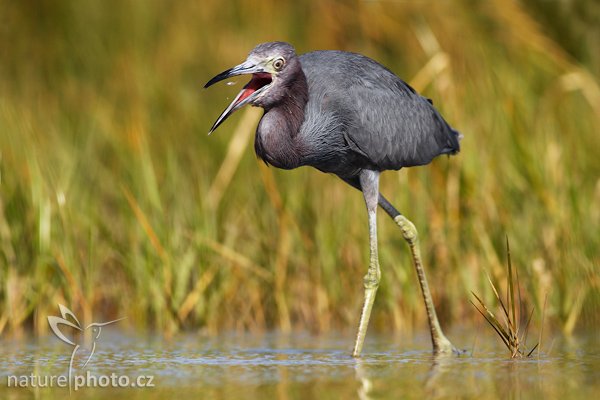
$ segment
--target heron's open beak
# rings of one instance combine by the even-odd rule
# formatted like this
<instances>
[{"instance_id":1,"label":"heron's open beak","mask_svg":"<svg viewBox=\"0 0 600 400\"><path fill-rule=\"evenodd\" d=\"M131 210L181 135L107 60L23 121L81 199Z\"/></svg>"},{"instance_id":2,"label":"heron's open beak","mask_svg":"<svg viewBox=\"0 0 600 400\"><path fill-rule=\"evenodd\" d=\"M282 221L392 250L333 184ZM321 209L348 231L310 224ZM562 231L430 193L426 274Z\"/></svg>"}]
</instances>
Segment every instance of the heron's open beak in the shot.
<instances>
[{"instance_id":1,"label":"heron's open beak","mask_svg":"<svg viewBox=\"0 0 600 400\"><path fill-rule=\"evenodd\" d=\"M228 107L222 113L213 125L208 134L210 134L235 111L251 101L263 91L271 84L272 80L271 74L265 71L262 66L259 66L247 61L239 65L223 72L219 74L206 83L204 88L207 88L213 84L231 77L244 74L253 74L252 79L244 87Z\"/></svg>"}]
</instances>

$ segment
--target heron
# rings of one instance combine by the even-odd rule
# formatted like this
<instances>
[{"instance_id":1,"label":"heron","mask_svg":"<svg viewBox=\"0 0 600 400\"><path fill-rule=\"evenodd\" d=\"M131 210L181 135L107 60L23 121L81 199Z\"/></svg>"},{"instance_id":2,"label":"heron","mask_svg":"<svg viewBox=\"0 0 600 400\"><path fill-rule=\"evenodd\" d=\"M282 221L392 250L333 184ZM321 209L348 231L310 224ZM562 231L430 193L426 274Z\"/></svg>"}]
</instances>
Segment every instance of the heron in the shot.
<instances>
[{"instance_id":1,"label":"heron","mask_svg":"<svg viewBox=\"0 0 600 400\"><path fill-rule=\"evenodd\" d=\"M293 46L285 42L269 42L257 45L242 63L215 76L204 85L205 89L220 81L239 75L251 75L251 79L211 126L209 134L213 132L231 115L246 104L263 108L264 112L257 126L254 145L256 155L267 164L282 169L292 169L302 166L311 166L323 172L336 175L349 185L361 191L367 208L370 250L369 265L363 280L364 298L352 356L360 357L374 301L381 277L378 253L376 210L379 205L398 226L409 247L420 286L427 315L434 354L455 353L456 349L444 334L438 320L422 262L417 229L413 223L396 209L379 191L379 175L384 171L429 164L436 156L456 154L460 149L460 133L451 127L434 107L432 101L420 95L408 84L375 60L360 54L334 50L323 50L297 55Z\"/></svg>"}]
</instances>

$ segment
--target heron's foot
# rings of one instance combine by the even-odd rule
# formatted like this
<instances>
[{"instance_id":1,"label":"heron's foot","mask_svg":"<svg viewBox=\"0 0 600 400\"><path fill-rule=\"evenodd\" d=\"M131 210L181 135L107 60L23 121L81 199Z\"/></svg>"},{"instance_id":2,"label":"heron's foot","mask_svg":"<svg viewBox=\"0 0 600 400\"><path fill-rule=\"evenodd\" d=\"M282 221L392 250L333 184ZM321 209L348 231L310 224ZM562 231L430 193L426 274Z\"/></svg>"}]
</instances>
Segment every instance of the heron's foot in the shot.
<instances>
[{"instance_id":1,"label":"heron's foot","mask_svg":"<svg viewBox=\"0 0 600 400\"><path fill-rule=\"evenodd\" d=\"M370 265L368 271L363 280L364 288L365 288L364 301L354 348L352 355L354 357L359 357L365 340L367 330L371 312L375 297L379 284L381 275L378 263L375 259Z\"/></svg>"},{"instance_id":2,"label":"heron's foot","mask_svg":"<svg viewBox=\"0 0 600 400\"><path fill-rule=\"evenodd\" d=\"M433 341L434 343L433 348L433 352L435 356L459 356L465 354L467 350L461 350L455 347L443 333L440 337L439 334Z\"/></svg>"}]
</instances>

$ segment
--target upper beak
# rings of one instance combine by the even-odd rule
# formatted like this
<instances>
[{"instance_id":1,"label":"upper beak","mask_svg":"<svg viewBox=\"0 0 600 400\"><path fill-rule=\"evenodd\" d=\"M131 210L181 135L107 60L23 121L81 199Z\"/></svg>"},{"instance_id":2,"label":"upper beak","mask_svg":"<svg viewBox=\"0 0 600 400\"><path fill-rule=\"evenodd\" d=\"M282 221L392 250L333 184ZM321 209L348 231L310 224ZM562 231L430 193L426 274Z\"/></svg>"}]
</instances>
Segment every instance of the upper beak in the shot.
<instances>
[{"instance_id":1,"label":"upper beak","mask_svg":"<svg viewBox=\"0 0 600 400\"><path fill-rule=\"evenodd\" d=\"M248 61L243 63L225 71L215 76L204 85L205 89L216 83L234 76L246 74L261 73L265 70L260 66L255 65ZM243 100L239 101L248 85L246 85L227 108L226 108L215 122L209 132L209 135L223 122L234 112L250 101L255 96L251 95L246 97ZM254 94L259 94L260 89L254 92Z\"/></svg>"}]
</instances>

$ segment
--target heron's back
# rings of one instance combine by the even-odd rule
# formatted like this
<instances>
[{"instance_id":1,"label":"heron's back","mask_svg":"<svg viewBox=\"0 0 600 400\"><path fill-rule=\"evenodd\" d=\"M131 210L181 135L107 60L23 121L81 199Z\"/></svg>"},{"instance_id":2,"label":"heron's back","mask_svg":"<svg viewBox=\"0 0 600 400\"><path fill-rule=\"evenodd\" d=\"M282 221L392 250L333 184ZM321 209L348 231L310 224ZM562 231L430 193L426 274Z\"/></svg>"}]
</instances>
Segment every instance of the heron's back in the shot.
<instances>
[{"instance_id":1,"label":"heron's back","mask_svg":"<svg viewBox=\"0 0 600 400\"><path fill-rule=\"evenodd\" d=\"M358 54L339 51L316 51L299 56L308 83L309 99L305 111L305 121L300 133L310 146L314 146L321 151L342 152L353 160L349 163L355 167L385 170L426 164L439 154L453 154L459 151L459 133L450 127L428 100L417 93L407 84L386 68L372 59ZM330 158L339 158L337 154L332 154Z\"/></svg>"}]
</instances>

